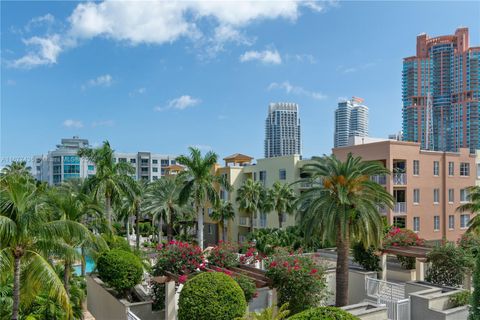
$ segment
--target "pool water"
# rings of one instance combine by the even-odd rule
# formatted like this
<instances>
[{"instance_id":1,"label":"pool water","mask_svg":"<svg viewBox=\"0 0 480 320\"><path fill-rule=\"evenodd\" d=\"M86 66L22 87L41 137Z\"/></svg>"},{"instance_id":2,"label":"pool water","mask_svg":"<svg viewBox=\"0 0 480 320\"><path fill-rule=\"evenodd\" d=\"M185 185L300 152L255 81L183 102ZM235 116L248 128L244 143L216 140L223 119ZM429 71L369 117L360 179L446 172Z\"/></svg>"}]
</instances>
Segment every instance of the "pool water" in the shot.
<instances>
[{"instance_id":1,"label":"pool water","mask_svg":"<svg viewBox=\"0 0 480 320\"><path fill-rule=\"evenodd\" d=\"M92 258L88 256L87 255L85 259L86 263L86 273L89 273L93 271L95 267L95 264ZM81 275L81 265L77 265L73 267L75 275Z\"/></svg>"}]
</instances>

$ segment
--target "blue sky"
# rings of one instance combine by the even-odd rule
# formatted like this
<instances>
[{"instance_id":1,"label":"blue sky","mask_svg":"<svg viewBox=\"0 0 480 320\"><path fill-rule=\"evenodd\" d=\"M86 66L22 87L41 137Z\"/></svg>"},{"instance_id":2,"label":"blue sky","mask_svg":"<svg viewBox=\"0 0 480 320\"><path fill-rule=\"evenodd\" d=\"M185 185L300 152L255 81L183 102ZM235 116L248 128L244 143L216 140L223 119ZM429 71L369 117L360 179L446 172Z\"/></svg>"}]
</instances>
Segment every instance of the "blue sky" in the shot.
<instances>
[{"instance_id":1,"label":"blue sky","mask_svg":"<svg viewBox=\"0 0 480 320\"><path fill-rule=\"evenodd\" d=\"M469 26L471 46L480 46L480 2L265 2L245 3L207 2L203 3L107 2L2 2L1 8L1 154L3 158L29 156L46 152L54 147L62 137L77 135L89 139L93 145L108 139L116 150L125 152L148 151L169 154L182 154L190 144L213 150L222 157L237 152L263 157L264 123L269 102L284 101L300 104L304 157L329 153L333 144L333 113L339 98L357 96L364 98L370 109L370 136L384 137L401 129L401 80L402 58L415 54L416 37L421 31L433 36L453 33L458 26Z\"/></svg>"}]
</instances>

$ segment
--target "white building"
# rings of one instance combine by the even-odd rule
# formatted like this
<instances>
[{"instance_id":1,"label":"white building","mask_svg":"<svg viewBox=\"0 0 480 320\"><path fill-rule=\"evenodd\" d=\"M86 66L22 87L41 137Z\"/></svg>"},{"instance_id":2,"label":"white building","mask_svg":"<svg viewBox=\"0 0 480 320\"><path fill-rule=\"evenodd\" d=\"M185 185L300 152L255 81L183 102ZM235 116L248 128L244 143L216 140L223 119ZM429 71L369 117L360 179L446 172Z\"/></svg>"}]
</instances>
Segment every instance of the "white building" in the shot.
<instances>
[{"instance_id":1,"label":"white building","mask_svg":"<svg viewBox=\"0 0 480 320\"><path fill-rule=\"evenodd\" d=\"M265 158L276 157L290 155L301 155L301 131L298 105L294 103L270 103L265 128L265 139L264 152Z\"/></svg>"},{"instance_id":2,"label":"white building","mask_svg":"<svg viewBox=\"0 0 480 320\"><path fill-rule=\"evenodd\" d=\"M76 136L72 138L62 139L60 143L55 150L50 151L45 155L33 156L32 174L38 181L45 181L52 185L60 184L63 181L73 178L86 178L96 173L95 164L89 161L85 158L80 158L77 154L81 148L89 147L88 139L81 139ZM174 164L176 156L156 154L148 152L122 153L114 152L114 161L127 162L131 164L135 169L135 173L132 177L138 180L143 179L150 181L156 180L165 174L165 167Z\"/></svg>"},{"instance_id":3,"label":"white building","mask_svg":"<svg viewBox=\"0 0 480 320\"><path fill-rule=\"evenodd\" d=\"M368 107L363 104L363 99L354 97L352 99L339 102L336 110L335 111L335 124L334 147L347 146L350 137L368 137Z\"/></svg>"}]
</instances>

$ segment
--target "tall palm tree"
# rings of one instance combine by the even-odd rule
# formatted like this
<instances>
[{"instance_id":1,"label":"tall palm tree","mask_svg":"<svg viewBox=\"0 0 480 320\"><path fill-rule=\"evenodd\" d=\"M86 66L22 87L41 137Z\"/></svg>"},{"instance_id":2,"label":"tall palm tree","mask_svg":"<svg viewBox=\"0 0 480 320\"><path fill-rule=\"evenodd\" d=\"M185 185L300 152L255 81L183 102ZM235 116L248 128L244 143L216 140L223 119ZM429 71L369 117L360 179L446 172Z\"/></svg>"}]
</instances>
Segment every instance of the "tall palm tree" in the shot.
<instances>
[{"instance_id":1,"label":"tall palm tree","mask_svg":"<svg viewBox=\"0 0 480 320\"><path fill-rule=\"evenodd\" d=\"M380 174L386 174L390 172L379 162L368 162L349 154L345 162L340 161L335 156L313 157L313 163L306 164L303 168L302 175L308 177L308 182L312 183L312 187L300 195L299 203L298 219L307 239L316 233L325 240L336 242L337 252L336 283L336 306L343 306L348 304L348 284L349 250L351 241L362 242L366 247L379 244L381 240L383 227L378 205L393 208L393 197L380 185L371 180L370 176Z\"/></svg>"},{"instance_id":2,"label":"tall palm tree","mask_svg":"<svg viewBox=\"0 0 480 320\"><path fill-rule=\"evenodd\" d=\"M219 184L225 188L229 188L228 184L225 179L220 176L215 175L214 171L214 167L217 161L218 156L212 151L207 152L203 158L200 150L189 146L190 156L181 155L176 159L177 163L185 166L186 170L179 174L183 182L183 186L180 193L180 199L182 203L187 203L189 199L193 199L195 210L197 213L197 237L198 245L203 249L204 236L203 238L204 221L203 212L208 203L215 207L219 200L219 195L215 187Z\"/></svg>"},{"instance_id":3,"label":"tall palm tree","mask_svg":"<svg viewBox=\"0 0 480 320\"><path fill-rule=\"evenodd\" d=\"M12 163L8 165L3 168L1 174L3 175L7 175L18 174L24 176L28 176L30 173L31 167L27 166L25 161L12 161Z\"/></svg>"},{"instance_id":4,"label":"tall palm tree","mask_svg":"<svg viewBox=\"0 0 480 320\"><path fill-rule=\"evenodd\" d=\"M279 229L282 229L283 214L291 214L294 212L296 197L294 190L287 184L283 184L277 181L273 184L272 188L267 191L267 197L266 206L269 210L273 209L278 215Z\"/></svg>"},{"instance_id":5,"label":"tall palm tree","mask_svg":"<svg viewBox=\"0 0 480 320\"><path fill-rule=\"evenodd\" d=\"M469 227L467 232L480 233L480 186L474 186L467 189L469 193L468 198L469 202L461 205L457 209L457 211L462 212L466 212L476 214L476 216L471 219L469 223Z\"/></svg>"},{"instance_id":6,"label":"tall palm tree","mask_svg":"<svg viewBox=\"0 0 480 320\"><path fill-rule=\"evenodd\" d=\"M211 218L216 221L218 222L219 226L222 231L222 241L226 241L226 224L228 220L232 220L235 216L235 211L231 202L223 200L221 200L213 210L212 213Z\"/></svg>"},{"instance_id":7,"label":"tall palm tree","mask_svg":"<svg viewBox=\"0 0 480 320\"><path fill-rule=\"evenodd\" d=\"M153 215L155 220L167 222L167 237L169 241L173 239L173 233L174 223L177 219L177 217L183 213L190 212L192 211L191 207L187 204L180 203L180 192L183 186L180 176L172 176L170 177L165 177L151 184L146 194L145 205L145 210Z\"/></svg>"},{"instance_id":8,"label":"tall palm tree","mask_svg":"<svg viewBox=\"0 0 480 320\"><path fill-rule=\"evenodd\" d=\"M43 288L51 298L57 301L64 309L69 318L71 318L72 310L67 292L53 267L48 260L52 257L60 257L72 254L70 248L64 246L62 239L66 237L81 238L86 228L74 221L49 221L42 207L33 179L19 174L3 175L0 182L0 273L13 272L13 296L12 319L15 320L19 318L20 291L24 301L33 300L39 289Z\"/></svg>"},{"instance_id":9,"label":"tall palm tree","mask_svg":"<svg viewBox=\"0 0 480 320\"><path fill-rule=\"evenodd\" d=\"M140 221L142 209L143 199L144 201L144 195L148 185L148 180L142 180L138 181L134 181L130 188L129 192L125 198L124 196L124 201L126 201L125 205L130 208L131 215L135 215L135 222L136 244L136 249L139 250L140 248Z\"/></svg>"},{"instance_id":10,"label":"tall palm tree","mask_svg":"<svg viewBox=\"0 0 480 320\"><path fill-rule=\"evenodd\" d=\"M101 147L96 149L86 148L81 149L77 154L81 157L85 157L96 164L96 174L86 180L86 184L90 189L94 191L95 196L102 194L105 200L105 211L108 223L108 227L111 231L112 225L112 216L111 212L112 202L120 199L123 195L132 198L136 190L135 181L130 175L135 174L135 169L129 163L123 162L114 162L113 152L108 141L105 141Z\"/></svg>"},{"instance_id":11,"label":"tall palm tree","mask_svg":"<svg viewBox=\"0 0 480 320\"><path fill-rule=\"evenodd\" d=\"M249 215L250 219L250 232L253 232L253 222L254 218L258 212L264 208L265 202L266 192L262 184L258 181L254 181L249 178L243 184L238 190L237 193L236 201L239 207L239 210Z\"/></svg>"}]
</instances>

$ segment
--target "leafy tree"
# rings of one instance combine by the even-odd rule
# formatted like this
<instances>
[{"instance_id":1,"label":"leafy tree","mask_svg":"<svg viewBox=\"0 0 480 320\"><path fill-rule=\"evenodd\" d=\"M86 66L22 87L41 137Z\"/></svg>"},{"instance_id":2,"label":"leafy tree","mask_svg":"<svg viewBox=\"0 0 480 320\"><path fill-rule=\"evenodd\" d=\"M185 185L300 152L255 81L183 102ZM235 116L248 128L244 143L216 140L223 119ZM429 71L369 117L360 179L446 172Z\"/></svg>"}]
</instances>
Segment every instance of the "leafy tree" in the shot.
<instances>
[{"instance_id":1,"label":"leafy tree","mask_svg":"<svg viewBox=\"0 0 480 320\"><path fill-rule=\"evenodd\" d=\"M353 261L361 265L365 270L370 271L381 271L381 267L379 265L380 261L380 257L375 254L376 250L375 247L371 246L366 249L362 243L355 243L353 246Z\"/></svg>"},{"instance_id":2,"label":"leafy tree","mask_svg":"<svg viewBox=\"0 0 480 320\"><path fill-rule=\"evenodd\" d=\"M253 232L253 222L254 218L258 212L264 208L266 192L262 184L258 181L254 181L249 178L243 184L237 191L237 196L236 201L238 204L240 211L245 213L249 215L250 221L250 232Z\"/></svg>"},{"instance_id":3,"label":"leafy tree","mask_svg":"<svg viewBox=\"0 0 480 320\"><path fill-rule=\"evenodd\" d=\"M233 220L235 216L235 211L231 202L221 200L213 210L211 216L212 219L218 222L219 225L222 232L222 237L223 241L226 241L226 228L225 223L229 220Z\"/></svg>"},{"instance_id":4,"label":"leafy tree","mask_svg":"<svg viewBox=\"0 0 480 320\"><path fill-rule=\"evenodd\" d=\"M440 285L458 287L462 285L466 271L472 268L470 261L462 248L456 246L452 243L448 243L444 245L436 247L427 255L427 262L431 263L431 267L427 271L425 279L430 282Z\"/></svg>"},{"instance_id":5,"label":"leafy tree","mask_svg":"<svg viewBox=\"0 0 480 320\"><path fill-rule=\"evenodd\" d=\"M211 151L207 152L203 158L200 149L189 147L190 156L183 155L179 156L176 160L178 164L185 166L185 170L179 174L183 184L180 194L181 203L185 204L192 198L197 214L197 238L198 244L203 250L204 240L204 215L203 211L209 202L214 207L219 201L219 196L216 188L219 184L228 190L229 186L225 179L214 174L214 167L217 161L218 155Z\"/></svg>"},{"instance_id":6,"label":"leafy tree","mask_svg":"<svg viewBox=\"0 0 480 320\"><path fill-rule=\"evenodd\" d=\"M345 162L339 160L334 156L314 157L311 163L306 164L302 170L302 174L313 186L300 195L298 216L301 228L305 231L307 238L314 234L320 235L323 239L336 243L337 251L336 286L336 306L343 306L348 304L348 279L349 253L351 241L361 242L367 247L371 245L379 245L382 237L383 224L378 210L379 206L393 207L393 197L379 184L371 180L370 176L380 174L387 174L388 170L379 162L362 161L361 157L355 157L349 154Z\"/></svg>"},{"instance_id":7,"label":"leafy tree","mask_svg":"<svg viewBox=\"0 0 480 320\"><path fill-rule=\"evenodd\" d=\"M480 254L478 254L476 258L476 268L474 273L473 274L473 281L474 291L471 297L471 301L470 303L471 307L470 309L469 320L476 320L480 319Z\"/></svg>"},{"instance_id":8,"label":"leafy tree","mask_svg":"<svg viewBox=\"0 0 480 320\"><path fill-rule=\"evenodd\" d=\"M129 216L130 215L135 215L135 222L136 244L136 249L139 250L140 246L140 223L143 201L144 203L144 195L148 186L148 182L145 180L141 180L139 181L134 181L131 187L130 192L126 196L122 198L122 206L126 212L130 212Z\"/></svg>"},{"instance_id":9,"label":"leafy tree","mask_svg":"<svg viewBox=\"0 0 480 320\"><path fill-rule=\"evenodd\" d=\"M30 173L31 167L27 166L25 161L13 161L12 163L4 167L1 172L2 175L11 175L15 174L17 175L29 177L33 179L34 178L30 176Z\"/></svg>"},{"instance_id":10,"label":"leafy tree","mask_svg":"<svg viewBox=\"0 0 480 320\"><path fill-rule=\"evenodd\" d=\"M81 157L85 157L96 164L96 174L86 180L86 185L88 189L93 190L95 196L103 195L105 202L105 212L107 217L108 227L110 231L112 228L112 215L111 213L112 203L122 198L122 196L133 198L137 190L135 182L131 175L135 174L135 168L128 163L124 162L115 162L113 155L114 151L110 146L109 142L105 141L101 147L96 149L86 148L81 149L77 154Z\"/></svg>"},{"instance_id":11,"label":"leafy tree","mask_svg":"<svg viewBox=\"0 0 480 320\"><path fill-rule=\"evenodd\" d=\"M469 188L468 189L469 194L468 196L469 202L461 205L457 208L457 211L462 212L477 214L470 220L469 225L467 232L472 232L480 234L480 186L474 186Z\"/></svg>"},{"instance_id":12,"label":"leafy tree","mask_svg":"<svg viewBox=\"0 0 480 320\"><path fill-rule=\"evenodd\" d=\"M296 198L297 198L295 193L291 186L287 184L283 184L277 181L273 184L272 188L267 191L266 208L269 210L273 209L278 215L279 229L282 229L283 214L292 214L294 211Z\"/></svg>"}]
</instances>

